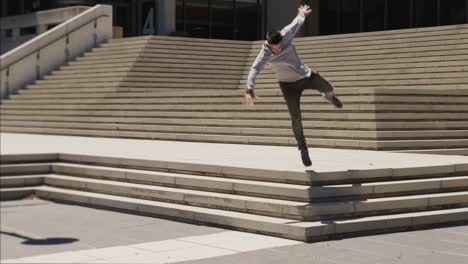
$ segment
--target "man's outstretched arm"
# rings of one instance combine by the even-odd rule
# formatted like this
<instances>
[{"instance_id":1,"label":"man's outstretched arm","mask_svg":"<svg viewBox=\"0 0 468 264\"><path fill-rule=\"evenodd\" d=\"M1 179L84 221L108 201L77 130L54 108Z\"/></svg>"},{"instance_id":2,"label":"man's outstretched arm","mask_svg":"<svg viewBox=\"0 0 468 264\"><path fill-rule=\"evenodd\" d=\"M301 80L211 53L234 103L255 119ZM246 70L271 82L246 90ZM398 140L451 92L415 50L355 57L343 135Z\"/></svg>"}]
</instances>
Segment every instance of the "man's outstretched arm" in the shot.
<instances>
[{"instance_id":1,"label":"man's outstretched arm","mask_svg":"<svg viewBox=\"0 0 468 264\"><path fill-rule=\"evenodd\" d=\"M270 60L271 52L266 45L267 44L263 44L262 49L257 57L254 62L249 72L249 74L247 80L247 88L245 92L245 100L247 105L253 105L255 99L256 99L253 88L254 90L255 83L257 76L268 62Z\"/></svg>"},{"instance_id":2,"label":"man's outstretched arm","mask_svg":"<svg viewBox=\"0 0 468 264\"><path fill-rule=\"evenodd\" d=\"M312 11L312 9L307 5L301 5L298 9L298 13L297 15L292 22L281 30L281 34L283 35L283 41L286 43L292 40L296 35L303 24L306 18Z\"/></svg>"}]
</instances>

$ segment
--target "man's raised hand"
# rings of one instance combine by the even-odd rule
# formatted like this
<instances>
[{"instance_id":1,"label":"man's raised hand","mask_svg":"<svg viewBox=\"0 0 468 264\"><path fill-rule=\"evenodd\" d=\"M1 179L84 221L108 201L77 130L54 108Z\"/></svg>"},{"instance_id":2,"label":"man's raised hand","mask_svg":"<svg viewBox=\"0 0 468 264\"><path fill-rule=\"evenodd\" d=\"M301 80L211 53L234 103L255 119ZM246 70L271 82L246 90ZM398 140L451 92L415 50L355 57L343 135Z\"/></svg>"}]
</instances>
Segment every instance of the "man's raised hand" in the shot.
<instances>
[{"instance_id":1,"label":"man's raised hand","mask_svg":"<svg viewBox=\"0 0 468 264\"><path fill-rule=\"evenodd\" d=\"M312 10L309 5L301 5L298 9L299 12L303 12L305 15L309 15L312 11Z\"/></svg>"}]
</instances>

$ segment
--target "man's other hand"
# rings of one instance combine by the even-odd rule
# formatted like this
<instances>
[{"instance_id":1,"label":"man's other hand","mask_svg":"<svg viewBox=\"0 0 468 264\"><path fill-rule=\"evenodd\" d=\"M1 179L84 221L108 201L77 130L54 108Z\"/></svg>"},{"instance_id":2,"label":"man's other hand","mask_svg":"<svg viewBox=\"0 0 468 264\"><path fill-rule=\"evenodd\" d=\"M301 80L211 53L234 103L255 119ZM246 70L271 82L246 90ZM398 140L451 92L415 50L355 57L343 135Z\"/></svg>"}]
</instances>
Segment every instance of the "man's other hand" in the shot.
<instances>
[{"instance_id":1,"label":"man's other hand","mask_svg":"<svg viewBox=\"0 0 468 264\"><path fill-rule=\"evenodd\" d=\"M312 11L312 10L309 5L301 5L298 9L299 12L303 12L305 15L309 15Z\"/></svg>"},{"instance_id":2,"label":"man's other hand","mask_svg":"<svg viewBox=\"0 0 468 264\"><path fill-rule=\"evenodd\" d=\"M244 96L244 101L247 106L254 106L254 104L257 99L257 98L254 93L253 89L247 89Z\"/></svg>"}]
</instances>

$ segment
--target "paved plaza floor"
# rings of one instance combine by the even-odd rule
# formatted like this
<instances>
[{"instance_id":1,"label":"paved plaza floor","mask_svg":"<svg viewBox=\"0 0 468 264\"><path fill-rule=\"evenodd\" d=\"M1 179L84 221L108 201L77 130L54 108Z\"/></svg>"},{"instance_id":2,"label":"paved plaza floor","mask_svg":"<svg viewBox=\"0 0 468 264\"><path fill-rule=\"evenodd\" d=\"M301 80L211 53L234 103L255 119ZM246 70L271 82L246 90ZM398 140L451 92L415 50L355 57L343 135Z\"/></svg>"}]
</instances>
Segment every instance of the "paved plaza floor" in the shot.
<instances>
[{"instance_id":1,"label":"paved plaza floor","mask_svg":"<svg viewBox=\"0 0 468 264\"><path fill-rule=\"evenodd\" d=\"M468 264L468 226L462 226L370 236L323 242L307 243L272 237L176 222L154 218L78 206L58 204L48 201L33 199L27 199L19 201L1 202L1 233L1 263L201 263L282 263L353 264L399 263L416 264Z\"/></svg>"}]
</instances>

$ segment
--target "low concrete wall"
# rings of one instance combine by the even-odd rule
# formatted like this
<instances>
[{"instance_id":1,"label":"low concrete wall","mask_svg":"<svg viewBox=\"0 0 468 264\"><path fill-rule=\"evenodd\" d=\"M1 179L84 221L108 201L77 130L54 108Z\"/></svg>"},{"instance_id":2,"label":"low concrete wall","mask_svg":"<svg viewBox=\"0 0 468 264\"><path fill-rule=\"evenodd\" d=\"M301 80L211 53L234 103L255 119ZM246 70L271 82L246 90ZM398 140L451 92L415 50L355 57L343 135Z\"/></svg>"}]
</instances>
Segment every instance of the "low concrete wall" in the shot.
<instances>
[{"instance_id":1,"label":"low concrete wall","mask_svg":"<svg viewBox=\"0 0 468 264\"><path fill-rule=\"evenodd\" d=\"M1 72L0 81L0 98L5 99L11 94L16 93L25 86L56 69L60 66L89 50L101 43L107 41L112 38L112 6L108 5L97 5L69 20L10 51L0 57Z\"/></svg>"},{"instance_id":2,"label":"low concrete wall","mask_svg":"<svg viewBox=\"0 0 468 264\"><path fill-rule=\"evenodd\" d=\"M75 6L71 7L61 8L51 10L35 12L35 13L13 16L4 17L0 18L0 40L2 44L0 48L1 50L1 54L8 52L8 51L45 32L52 27L56 26L72 18L89 9L91 7L81 6ZM35 33L31 34L23 33L21 31L29 28L34 29Z\"/></svg>"}]
</instances>

